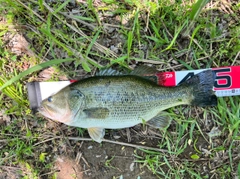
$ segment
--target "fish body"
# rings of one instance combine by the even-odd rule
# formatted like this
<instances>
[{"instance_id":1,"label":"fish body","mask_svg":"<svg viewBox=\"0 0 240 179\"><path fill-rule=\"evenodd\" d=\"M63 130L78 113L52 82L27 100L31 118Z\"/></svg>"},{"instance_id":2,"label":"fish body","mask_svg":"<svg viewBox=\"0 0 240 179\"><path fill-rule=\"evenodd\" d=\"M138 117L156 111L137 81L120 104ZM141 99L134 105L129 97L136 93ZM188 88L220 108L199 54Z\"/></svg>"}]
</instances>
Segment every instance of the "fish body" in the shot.
<instances>
[{"instance_id":1,"label":"fish body","mask_svg":"<svg viewBox=\"0 0 240 179\"><path fill-rule=\"evenodd\" d=\"M169 125L170 121L169 117L164 115L163 111L169 108L180 105L185 104L201 106L216 105L216 97L213 92L214 76L213 72L210 69L194 76L181 85L176 87L162 87L150 80L133 74L114 76L97 76L84 79L74 83L64 88L54 95L42 101L39 111L45 116L52 119L69 125L88 129L90 135L96 142L101 142L104 135L104 129L114 129L130 127L140 123L146 122L156 127L163 128Z\"/></svg>"},{"instance_id":2,"label":"fish body","mask_svg":"<svg viewBox=\"0 0 240 179\"><path fill-rule=\"evenodd\" d=\"M113 76L104 76L102 77L92 77L69 86L70 90L79 89L83 96L85 103L83 106L83 110L77 113L75 119L70 121L67 124L85 128L88 128L93 126L112 129L123 128L133 126L139 123L143 122L143 120L147 121L157 115L161 111L177 105L189 103L192 97L184 88L177 89L160 87L156 84L148 80L137 76L123 76L119 77Z\"/></svg>"}]
</instances>

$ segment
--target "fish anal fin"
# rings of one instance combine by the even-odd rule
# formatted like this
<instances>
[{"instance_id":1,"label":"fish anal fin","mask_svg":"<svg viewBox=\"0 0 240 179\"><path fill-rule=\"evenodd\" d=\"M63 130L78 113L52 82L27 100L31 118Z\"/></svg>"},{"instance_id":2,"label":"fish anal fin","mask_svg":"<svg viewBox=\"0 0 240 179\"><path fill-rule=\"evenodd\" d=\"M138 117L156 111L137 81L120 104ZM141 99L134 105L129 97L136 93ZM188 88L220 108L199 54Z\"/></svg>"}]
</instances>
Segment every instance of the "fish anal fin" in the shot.
<instances>
[{"instance_id":1,"label":"fish anal fin","mask_svg":"<svg viewBox=\"0 0 240 179\"><path fill-rule=\"evenodd\" d=\"M160 113L148 121L147 122L146 124L152 127L157 128L164 129L168 128L171 123L172 119L169 113L165 112L162 112Z\"/></svg>"},{"instance_id":2,"label":"fish anal fin","mask_svg":"<svg viewBox=\"0 0 240 179\"><path fill-rule=\"evenodd\" d=\"M88 128L88 132L91 138L95 141L99 143L101 143L103 139L105 134L105 130L104 128L92 127L93 128Z\"/></svg>"}]
</instances>

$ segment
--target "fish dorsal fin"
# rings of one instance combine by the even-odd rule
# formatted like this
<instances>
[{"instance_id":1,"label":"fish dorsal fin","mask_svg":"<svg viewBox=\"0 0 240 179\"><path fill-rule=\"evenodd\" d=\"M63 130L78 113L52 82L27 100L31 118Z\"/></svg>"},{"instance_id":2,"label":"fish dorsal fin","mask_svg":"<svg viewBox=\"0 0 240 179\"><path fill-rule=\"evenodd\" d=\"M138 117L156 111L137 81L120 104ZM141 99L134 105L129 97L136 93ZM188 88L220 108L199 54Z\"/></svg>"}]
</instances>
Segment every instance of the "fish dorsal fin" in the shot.
<instances>
[{"instance_id":1,"label":"fish dorsal fin","mask_svg":"<svg viewBox=\"0 0 240 179\"><path fill-rule=\"evenodd\" d=\"M105 134L105 130L104 128L92 127L93 128L88 128L88 132L91 138L95 141L99 143L101 143L103 139Z\"/></svg>"},{"instance_id":2,"label":"fish dorsal fin","mask_svg":"<svg viewBox=\"0 0 240 179\"><path fill-rule=\"evenodd\" d=\"M158 77L156 75L157 71L158 72L155 68L151 67L144 65L146 66L140 66L135 68L130 74L130 75L134 75L139 76L145 79L152 81L157 84L158 82Z\"/></svg>"},{"instance_id":3,"label":"fish dorsal fin","mask_svg":"<svg viewBox=\"0 0 240 179\"><path fill-rule=\"evenodd\" d=\"M137 67L132 71L130 73L122 72L119 71L111 68L101 69L98 73L97 71L96 76L110 76L125 75L129 75L127 74L141 76L154 74L158 72L155 68L144 65L143 66L139 66Z\"/></svg>"},{"instance_id":4,"label":"fish dorsal fin","mask_svg":"<svg viewBox=\"0 0 240 179\"><path fill-rule=\"evenodd\" d=\"M96 108L92 108L84 109L83 111L86 115L88 118L95 119L106 119L108 116L110 112L108 108L105 108L100 107Z\"/></svg>"},{"instance_id":5,"label":"fish dorsal fin","mask_svg":"<svg viewBox=\"0 0 240 179\"><path fill-rule=\"evenodd\" d=\"M116 76L127 75L131 75L142 76L142 77L146 76L153 75L158 72L155 68L144 65L145 66L139 66L137 67L132 71L130 73L126 72L121 72L117 70L111 68L101 69L98 73L97 71L96 76Z\"/></svg>"},{"instance_id":6,"label":"fish dorsal fin","mask_svg":"<svg viewBox=\"0 0 240 179\"><path fill-rule=\"evenodd\" d=\"M161 112L157 115L148 121L147 122L146 124L150 126L155 128L164 129L168 128L171 123L172 119L172 118L168 112L163 111Z\"/></svg>"},{"instance_id":7,"label":"fish dorsal fin","mask_svg":"<svg viewBox=\"0 0 240 179\"><path fill-rule=\"evenodd\" d=\"M153 75L157 72L158 72L155 68L144 65L142 66L137 67L131 72L129 73L132 75L142 76L149 75Z\"/></svg>"},{"instance_id":8,"label":"fish dorsal fin","mask_svg":"<svg viewBox=\"0 0 240 179\"><path fill-rule=\"evenodd\" d=\"M104 69L98 70L100 71L96 73L96 76L114 76L123 75L123 73L117 70L111 68L108 68Z\"/></svg>"}]
</instances>

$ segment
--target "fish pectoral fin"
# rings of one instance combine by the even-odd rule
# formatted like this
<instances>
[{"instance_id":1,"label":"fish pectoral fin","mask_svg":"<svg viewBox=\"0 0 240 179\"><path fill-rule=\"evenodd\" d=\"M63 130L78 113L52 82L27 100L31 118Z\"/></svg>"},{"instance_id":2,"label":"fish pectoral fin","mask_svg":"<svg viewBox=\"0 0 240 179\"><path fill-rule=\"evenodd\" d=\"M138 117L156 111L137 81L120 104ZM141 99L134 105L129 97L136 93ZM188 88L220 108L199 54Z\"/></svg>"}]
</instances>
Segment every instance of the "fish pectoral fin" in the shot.
<instances>
[{"instance_id":1,"label":"fish pectoral fin","mask_svg":"<svg viewBox=\"0 0 240 179\"><path fill-rule=\"evenodd\" d=\"M107 118L110 112L108 108L105 108L100 107L96 108L92 108L84 109L83 111L87 116L89 118L99 119L103 119Z\"/></svg>"},{"instance_id":2,"label":"fish pectoral fin","mask_svg":"<svg viewBox=\"0 0 240 179\"><path fill-rule=\"evenodd\" d=\"M103 138L105 134L105 129L103 128L91 127L93 128L88 128L88 132L91 138L95 141L99 143L101 143Z\"/></svg>"},{"instance_id":3,"label":"fish pectoral fin","mask_svg":"<svg viewBox=\"0 0 240 179\"><path fill-rule=\"evenodd\" d=\"M172 119L171 115L167 112L162 112L160 113L148 121L147 122L146 124L152 127L157 128L164 129L168 128L171 123Z\"/></svg>"}]
</instances>

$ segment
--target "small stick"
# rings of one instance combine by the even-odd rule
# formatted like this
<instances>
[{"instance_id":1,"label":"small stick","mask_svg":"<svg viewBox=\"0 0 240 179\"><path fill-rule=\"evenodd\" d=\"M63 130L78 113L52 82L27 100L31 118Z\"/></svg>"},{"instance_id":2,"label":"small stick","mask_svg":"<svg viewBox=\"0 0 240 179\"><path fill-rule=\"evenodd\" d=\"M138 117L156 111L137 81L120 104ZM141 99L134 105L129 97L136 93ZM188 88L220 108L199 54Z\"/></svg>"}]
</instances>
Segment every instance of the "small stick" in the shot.
<instances>
[{"instance_id":1,"label":"small stick","mask_svg":"<svg viewBox=\"0 0 240 179\"><path fill-rule=\"evenodd\" d=\"M104 142L120 145L127 146L139 149L143 149L156 151L165 153L169 153L169 151L164 149L160 149L152 147L145 146L128 143L115 141L114 141L106 139L101 140ZM86 141L92 141L92 139L90 138L74 137L65 137L69 139L69 140ZM60 137L55 137L48 139L45 140L35 144L33 145L36 146L45 142L47 142L55 139L59 139L64 138L59 136Z\"/></svg>"},{"instance_id":2,"label":"small stick","mask_svg":"<svg viewBox=\"0 0 240 179\"><path fill-rule=\"evenodd\" d=\"M233 66L237 59L240 54L240 51L239 51L233 61L231 65L232 66Z\"/></svg>"},{"instance_id":3,"label":"small stick","mask_svg":"<svg viewBox=\"0 0 240 179\"><path fill-rule=\"evenodd\" d=\"M149 63L152 64L157 64L155 65L161 64L165 64L165 62L158 61L145 59L141 59L133 58L135 60L139 62Z\"/></svg>"},{"instance_id":4,"label":"small stick","mask_svg":"<svg viewBox=\"0 0 240 179\"><path fill-rule=\"evenodd\" d=\"M78 165L82 156L82 152L78 152L75 159L75 160Z\"/></svg>"},{"instance_id":5,"label":"small stick","mask_svg":"<svg viewBox=\"0 0 240 179\"><path fill-rule=\"evenodd\" d=\"M32 146L36 146L43 143L56 139L60 139L62 137L52 137L54 138L50 138L43 141L37 143Z\"/></svg>"},{"instance_id":6,"label":"small stick","mask_svg":"<svg viewBox=\"0 0 240 179\"><path fill-rule=\"evenodd\" d=\"M106 142L119 145L127 146L139 149L143 149L156 151L160 152L169 153L169 151L164 149L160 149L146 146L138 145L129 143L121 142L114 141L106 139L101 140L104 142ZM81 140L88 141L92 141L92 139L90 138L73 137L68 137L69 140Z\"/></svg>"}]
</instances>

